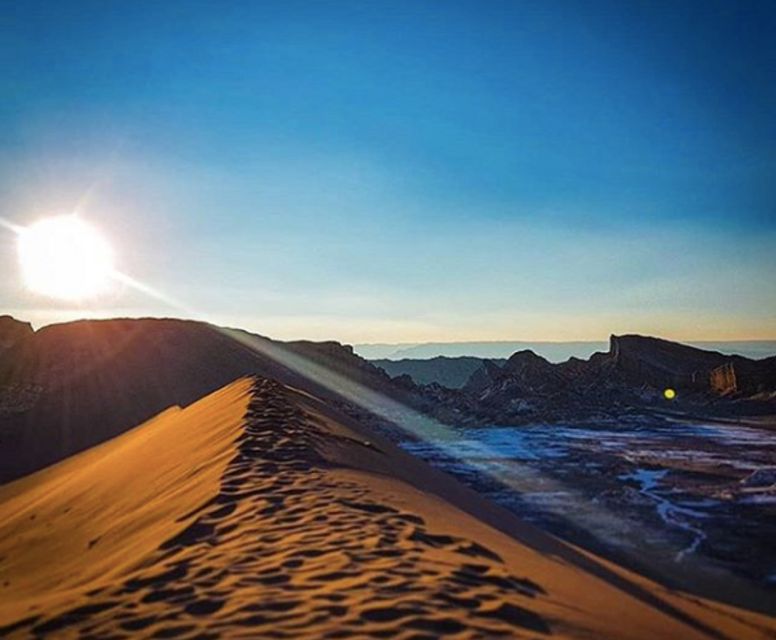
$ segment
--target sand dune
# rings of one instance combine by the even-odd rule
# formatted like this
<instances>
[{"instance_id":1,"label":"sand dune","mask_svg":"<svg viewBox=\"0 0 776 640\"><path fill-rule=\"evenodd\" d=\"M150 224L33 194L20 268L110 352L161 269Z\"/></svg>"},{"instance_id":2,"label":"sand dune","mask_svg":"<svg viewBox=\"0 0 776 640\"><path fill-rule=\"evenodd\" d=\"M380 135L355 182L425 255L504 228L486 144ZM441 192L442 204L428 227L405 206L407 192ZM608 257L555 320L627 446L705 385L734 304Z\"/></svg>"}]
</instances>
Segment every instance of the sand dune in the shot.
<instances>
[{"instance_id":1,"label":"sand dune","mask_svg":"<svg viewBox=\"0 0 776 640\"><path fill-rule=\"evenodd\" d=\"M185 406L243 376L260 375L324 396L335 397L314 375L301 375L283 364L286 354L299 354L304 363L321 363L327 381L338 369L346 380L389 392L397 390L386 387L387 375L356 357L337 343L281 343L237 330L228 330L199 322L170 319L113 319L80 321L44 327L2 354L0 361L0 483L19 478L118 435L152 417L171 404Z\"/></svg>"},{"instance_id":2,"label":"sand dune","mask_svg":"<svg viewBox=\"0 0 776 640\"><path fill-rule=\"evenodd\" d=\"M123 435L0 489L0 635L12 637L159 638L271 637L280 638L417 638L456 637L763 638L776 636L774 620L664 589L536 531L344 417L309 394L262 379L242 379L184 409L173 408Z\"/></svg>"}]
</instances>

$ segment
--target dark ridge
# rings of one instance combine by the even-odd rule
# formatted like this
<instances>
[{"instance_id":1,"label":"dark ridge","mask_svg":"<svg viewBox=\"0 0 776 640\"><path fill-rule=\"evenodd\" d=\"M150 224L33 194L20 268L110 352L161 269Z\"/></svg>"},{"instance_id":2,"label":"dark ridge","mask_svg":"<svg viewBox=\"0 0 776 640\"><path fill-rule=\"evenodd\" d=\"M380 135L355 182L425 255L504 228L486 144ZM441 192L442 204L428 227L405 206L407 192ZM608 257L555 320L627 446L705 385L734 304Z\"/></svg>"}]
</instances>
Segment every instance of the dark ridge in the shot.
<instances>
[{"instance_id":1,"label":"dark ridge","mask_svg":"<svg viewBox=\"0 0 776 640\"><path fill-rule=\"evenodd\" d=\"M392 377L397 377L405 375L409 375L415 384L424 385L436 383L451 389L459 389L464 387L474 372L484 365L486 360L482 358L462 356L458 357L437 356L429 359L407 359L395 360L383 359L370 361L375 365L379 367ZM505 363L504 358L493 361L501 364Z\"/></svg>"},{"instance_id":2,"label":"dark ridge","mask_svg":"<svg viewBox=\"0 0 776 640\"><path fill-rule=\"evenodd\" d=\"M394 395L405 403L412 391L394 385L386 373L354 354L351 347L334 342L319 343L305 342L282 343L249 333L222 329L200 322L169 319L113 319L80 321L48 326L33 333L29 325L3 319L0 328L11 327L4 335L18 335L0 355L0 482L5 482L34 471L108 439L144 421L172 405L185 406L245 375L262 375L325 398L338 398L337 393L274 359L277 352L293 354L386 395Z\"/></svg>"}]
</instances>

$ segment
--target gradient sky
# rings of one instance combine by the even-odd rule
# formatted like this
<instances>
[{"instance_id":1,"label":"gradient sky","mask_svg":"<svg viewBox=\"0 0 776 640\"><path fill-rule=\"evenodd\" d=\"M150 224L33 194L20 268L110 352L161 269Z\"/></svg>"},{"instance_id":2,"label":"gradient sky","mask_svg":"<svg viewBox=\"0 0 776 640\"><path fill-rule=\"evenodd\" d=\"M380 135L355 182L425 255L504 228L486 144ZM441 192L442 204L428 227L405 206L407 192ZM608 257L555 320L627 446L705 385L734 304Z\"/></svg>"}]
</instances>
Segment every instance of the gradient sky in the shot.
<instances>
[{"instance_id":1,"label":"gradient sky","mask_svg":"<svg viewBox=\"0 0 776 640\"><path fill-rule=\"evenodd\" d=\"M122 270L215 321L279 337L333 338L349 342L506 339L539 340L604 339L611 333L642 332L678 339L776 339L776 3L723 1L349 2L40 2L0 1L0 216L22 226L46 215L78 209L115 242ZM39 324L92 315L186 315L178 308L128 289L77 307L29 294L20 282L12 233L0 231L0 310Z\"/></svg>"}]
</instances>

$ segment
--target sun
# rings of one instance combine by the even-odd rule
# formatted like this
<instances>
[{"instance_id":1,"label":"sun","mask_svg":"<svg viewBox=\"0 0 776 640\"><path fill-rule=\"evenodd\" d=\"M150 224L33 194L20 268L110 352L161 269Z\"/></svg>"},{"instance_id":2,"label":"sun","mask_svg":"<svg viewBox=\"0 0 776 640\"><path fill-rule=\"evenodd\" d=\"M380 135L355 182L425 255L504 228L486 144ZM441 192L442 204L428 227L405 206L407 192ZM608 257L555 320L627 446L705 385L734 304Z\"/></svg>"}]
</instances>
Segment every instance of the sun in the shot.
<instances>
[{"instance_id":1,"label":"sun","mask_svg":"<svg viewBox=\"0 0 776 640\"><path fill-rule=\"evenodd\" d=\"M19 231L18 252L22 274L27 288L37 293L59 299L77 301L94 297L107 291L113 282L114 262L113 250L105 238L92 226L76 215L62 215L43 219Z\"/></svg>"}]
</instances>

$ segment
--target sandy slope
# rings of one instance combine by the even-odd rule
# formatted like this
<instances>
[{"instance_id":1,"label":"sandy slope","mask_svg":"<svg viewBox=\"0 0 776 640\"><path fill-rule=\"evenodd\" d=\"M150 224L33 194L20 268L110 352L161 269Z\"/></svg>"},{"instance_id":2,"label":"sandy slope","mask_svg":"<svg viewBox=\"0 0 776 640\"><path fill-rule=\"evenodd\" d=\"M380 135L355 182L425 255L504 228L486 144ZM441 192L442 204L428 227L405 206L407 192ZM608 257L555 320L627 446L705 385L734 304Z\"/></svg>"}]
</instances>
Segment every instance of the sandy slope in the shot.
<instances>
[{"instance_id":1,"label":"sandy slope","mask_svg":"<svg viewBox=\"0 0 776 640\"><path fill-rule=\"evenodd\" d=\"M266 380L241 380L185 409L173 409L115 439L0 489L0 626L0 635L82 637L312 637L498 637L726 638L775 637L774 620L671 592L542 534L344 418L313 397Z\"/></svg>"}]
</instances>

